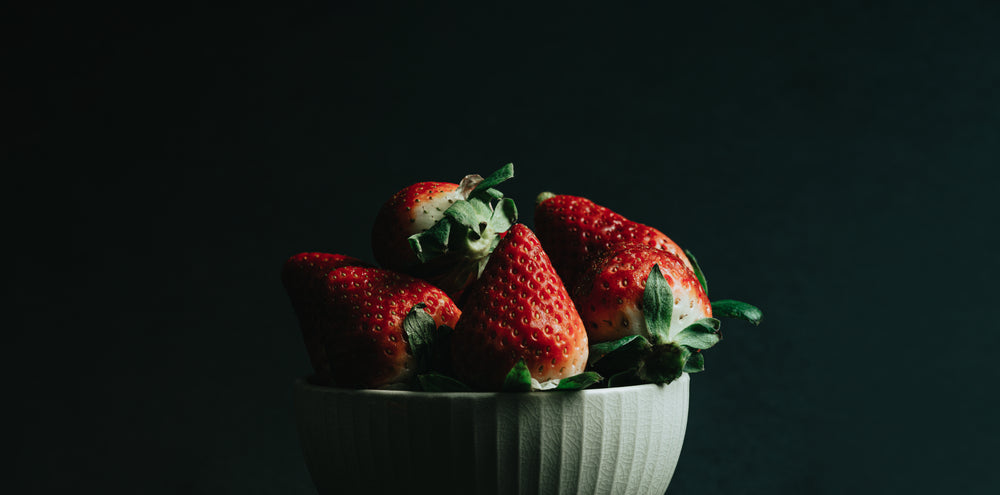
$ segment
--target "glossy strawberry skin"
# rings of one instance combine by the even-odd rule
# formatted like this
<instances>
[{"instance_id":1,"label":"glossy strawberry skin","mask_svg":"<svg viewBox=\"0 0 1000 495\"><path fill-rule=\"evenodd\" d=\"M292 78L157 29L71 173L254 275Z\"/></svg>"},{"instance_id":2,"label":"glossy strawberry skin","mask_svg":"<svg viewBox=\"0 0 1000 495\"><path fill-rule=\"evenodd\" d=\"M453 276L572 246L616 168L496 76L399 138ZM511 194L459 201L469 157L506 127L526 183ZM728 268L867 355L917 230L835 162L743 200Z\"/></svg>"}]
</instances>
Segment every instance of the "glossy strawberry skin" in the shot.
<instances>
[{"instance_id":1,"label":"glossy strawberry skin","mask_svg":"<svg viewBox=\"0 0 1000 495\"><path fill-rule=\"evenodd\" d=\"M325 304L323 297L329 272L337 268L348 266L372 266L359 259L345 255L319 252L303 252L288 258L282 268L281 278L299 322L305 346L314 370L319 377L328 378L330 372L324 349L320 341L320 325L324 318Z\"/></svg>"},{"instance_id":2,"label":"glossy strawberry skin","mask_svg":"<svg viewBox=\"0 0 1000 495\"><path fill-rule=\"evenodd\" d=\"M691 270L691 264L681 248L667 236L655 228L631 221L621 215L586 198L567 195L554 195L537 204L534 217L537 234L557 271L571 289L576 285L578 276L586 267L589 258L598 256L614 246L624 244L640 244L668 252L678 258Z\"/></svg>"},{"instance_id":3,"label":"glossy strawberry skin","mask_svg":"<svg viewBox=\"0 0 1000 495\"><path fill-rule=\"evenodd\" d=\"M424 281L384 269L364 267L341 267L328 274L324 297L327 308L326 317L319 328L333 383L340 387L375 388L410 380L416 372L416 363L402 325L407 314L418 303L426 304L425 311L434 319L435 325L455 326L461 314L454 302L441 290Z\"/></svg>"},{"instance_id":4,"label":"glossy strawberry skin","mask_svg":"<svg viewBox=\"0 0 1000 495\"><path fill-rule=\"evenodd\" d=\"M406 273L412 271L419 262L408 241L410 236L428 229L444 216L444 211L456 201L464 199L458 184L432 181L416 183L400 190L384 203L377 215L371 234L372 249L375 259L383 268Z\"/></svg>"},{"instance_id":5,"label":"glossy strawberry skin","mask_svg":"<svg viewBox=\"0 0 1000 495\"><path fill-rule=\"evenodd\" d=\"M590 265L583 273L572 296L587 330L591 344L614 340L629 335L642 335L652 341L647 330L642 311L642 300L647 278L654 264L658 265L674 296L674 306L670 327L671 334L698 320L712 316L711 304L695 274L678 258L667 252L641 244L637 245L623 245L591 260Z\"/></svg>"},{"instance_id":6,"label":"glossy strawberry skin","mask_svg":"<svg viewBox=\"0 0 1000 495\"><path fill-rule=\"evenodd\" d=\"M525 226L516 223L497 246L480 278L470 287L466 304L453 336L452 356L458 378L477 388L488 390L499 390L507 373L520 359L524 360L534 378L540 381L571 376L584 371L589 351L586 331L561 280L554 270L537 237Z\"/></svg>"}]
</instances>

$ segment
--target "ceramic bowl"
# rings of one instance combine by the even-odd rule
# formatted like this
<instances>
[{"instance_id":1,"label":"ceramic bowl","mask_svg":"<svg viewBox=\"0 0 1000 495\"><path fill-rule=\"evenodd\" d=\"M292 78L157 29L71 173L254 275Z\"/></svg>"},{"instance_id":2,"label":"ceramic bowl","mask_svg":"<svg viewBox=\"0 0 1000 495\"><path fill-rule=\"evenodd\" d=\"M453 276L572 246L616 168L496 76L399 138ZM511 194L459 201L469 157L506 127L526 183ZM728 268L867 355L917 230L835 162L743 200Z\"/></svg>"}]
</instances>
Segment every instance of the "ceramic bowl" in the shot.
<instances>
[{"instance_id":1,"label":"ceramic bowl","mask_svg":"<svg viewBox=\"0 0 1000 495\"><path fill-rule=\"evenodd\" d=\"M499 494L664 494L679 458L685 432L689 397L689 378L686 374L669 385L645 385L571 392L553 391L522 393L435 393L382 390L349 390L314 385L303 379L294 383L296 418L303 454L319 494L386 493Z\"/></svg>"}]
</instances>

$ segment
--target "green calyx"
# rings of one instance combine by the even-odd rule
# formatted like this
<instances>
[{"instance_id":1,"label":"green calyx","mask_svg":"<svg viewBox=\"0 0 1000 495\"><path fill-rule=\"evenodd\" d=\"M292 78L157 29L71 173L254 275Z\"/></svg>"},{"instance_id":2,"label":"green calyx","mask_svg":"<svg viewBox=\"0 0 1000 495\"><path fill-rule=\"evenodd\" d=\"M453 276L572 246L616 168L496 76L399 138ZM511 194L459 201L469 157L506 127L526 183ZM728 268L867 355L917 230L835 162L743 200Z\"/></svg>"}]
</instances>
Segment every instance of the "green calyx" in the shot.
<instances>
[{"instance_id":1,"label":"green calyx","mask_svg":"<svg viewBox=\"0 0 1000 495\"><path fill-rule=\"evenodd\" d=\"M416 373L423 373L433 369L447 369L448 347L452 329L446 325L437 326L433 318L426 310L426 304L418 303L412 307L402 323L403 331L411 353L416 361Z\"/></svg>"},{"instance_id":2,"label":"green calyx","mask_svg":"<svg viewBox=\"0 0 1000 495\"><path fill-rule=\"evenodd\" d=\"M529 369L522 358L511 369L506 376L501 389L504 392L530 392L532 388L531 385L531 375Z\"/></svg>"},{"instance_id":3,"label":"green calyx","mask_svg":"<svg viewBox=\"0 0 1000 495\"><path fill-rule=\"evenodd\" d=\"M598 373L591 371L585 371L585 372L565 378L561 379L554 390L567 391L582 390L603 381L603 377Z\"/></svg>"},{"instance_id":4,"label":"green calyx","mask_svg":"<svg viewBox=\"0 0 1000 495\"><path fill-rule=\"evenodd\" d=\"M409 237L408 241L416 257L423 266L415 270L424 278L434 278L439 275L446 278L441 288L450 293L465 286L470 276L477 278L489 255L499 242L501 234L517 222L518 214L514 201L496 190L495 186L513 176L513 164L507 164L485 179L472 181L463 180L462 190L467 192L466 199L454 202L444 213L444 217L428 230Z\"/></svg>"},{"instance_id":5,"label":"green calyx","mask_svg":"<svg viewBox=\"0 0 1000 495\"><path fill-rule=\"evenodd\" d=\"M748 322L755 326L759 325L762 318L762 311L757 307L747 303L733 300L718 300L711 303L713 314L723 318L740 319Z\"/></svg>"},{"instance_id":6,"label":"green calyx","mask_svg":"<svg viewBox=\"0 0 1000 495\"><path fill-rule=\"evenodd\" d=\"M696 277L699 281L706 296L708 296L708 291L707 282L703 273L700 267L696 258L691 251L685 249L684 251L693 268L694 273Z\"/></svg>"},{"instance_id":7,"label":"green calyx","mask_svg":"<svg viewBox=\"0 0 1000 495\"><path fill-rule=\"evenodd\" d=\"M674 296L671 287L664 277L658 265L654 264L647 277L642 299L642 310L647 330L654 343L659 344L670 342L670 326L672 318Z\"/></svg>"},{"instance_id":8,"label":"green calyx","mask_svg":"<svg viewBox=\"0 0 1000 495\"><path fill-rule=\"evenodd\" d=\"M541 385L541 390L550 389L544 385L551 382L543 384L533 383L530 371L524 360L520 359L507 374L501 388L501 392L511 392L515 393L530 392L536 389L536 385ZM559 381L550 390L565 391L573 391L582 390L602 381L603 377L599 373L591 371L586 371L579 374L556 380L552 380L553 383Z\"/></svg>"},{"instance_id":9,"label":"green calyx","mask_svg":"<svg viewBox=\"0 0 1000 495\"><path fill-rule=\"evenodd\" d=\"M430 372L424 374L418 375L418 381L420 385L420 390L428 392L469 392L474 390L464 383L456 379L438 372Z\"/></svg>"},{"instance_id":10,"label":"green calyx","mask_svg":"<svg viewBox=\"0 0 1000 495\"><path fill-rule=\"evenodd\" d=\"M650 339L640 335L631 335L612 341L595 344L590 349L589 368L609 377L607 386L615 386L642 383L669 383L678 378L685 372L694 373L704 370L704 359L701 350L710 348L721 340L719 319L711 318L702 318L679 330L672 330L671 325L674 295L671 288L663 276L658 265L654 264L647 278L642 300L644 318Z\"/></svg>"},{"instance_id":11,"label":"green calyx","mask_svg":"<svg viewBox=\"0 0 1000 495\"><path fill-rule=\"evenodd\" d=\"M664 384L672 382L681 376L685 369L688 360L692 353L687 347L673 343L666 343L653 346L648 354L636 370L636 374L639 379L645 382Z\"/></svg>"}]
</instances>

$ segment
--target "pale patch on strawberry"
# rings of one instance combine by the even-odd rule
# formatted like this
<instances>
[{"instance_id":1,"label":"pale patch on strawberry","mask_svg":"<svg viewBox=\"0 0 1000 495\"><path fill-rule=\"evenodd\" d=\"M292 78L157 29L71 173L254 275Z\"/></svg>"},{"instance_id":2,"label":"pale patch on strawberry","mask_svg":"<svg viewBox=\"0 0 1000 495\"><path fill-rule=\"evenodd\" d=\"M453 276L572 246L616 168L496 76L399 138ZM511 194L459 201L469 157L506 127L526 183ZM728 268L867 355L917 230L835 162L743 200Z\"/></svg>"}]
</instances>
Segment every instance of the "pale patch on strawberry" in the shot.
<instances>
[{"instance_id":1,"label":"pale patch on strawberry","mask_svg":"<svg viewBox=\"0 0 1000 495\"><path fill-rule=\"evenodd\" d=\"M446 291L449 295L457 300L465 289L478 275L502 234L517 218L517 210L512 200L503 196L494 186L513 176L513 166L509 163L486 178L476 175L468 175L458 184L439 182L423 182L411 185L397 192L380 209L371 233L373 254L381 266L427 280Z\"/></svg>"},{"instance_id":2,"label":"pale patch on strawberry","mask_svg":"<svg viewBox=\"0 0 1000 495\"><path fill-rule=\"evenodd\" d=\"M649 271L656 263L673 292L673 309L669 326L669 334L671 338L694 321L712 316L711 305L698 280L682 261L669 253L642 245L622 247L592 262L591 267L586 271L574 293L574 301L586 326L591 343L605 342L631 335L639 335L651 339L642 305L642 299Z\"/></svg>"},{"instance_id":3,"label":"pale patch on strawberry","mask_svg":"<svg viewBox=\"0 0 1000 495\"><path fill-rule=\"evenodd\" d=\"M410 208L412 221L406 237L423 232L433 227L436 223L445 218L445 211L458 201L466 200L469 194L483 179L480 175L474 174L465 177L460 183L450 190L446 187L440 187L435 192L417 200Z\"/></svg>"}]
</instances>

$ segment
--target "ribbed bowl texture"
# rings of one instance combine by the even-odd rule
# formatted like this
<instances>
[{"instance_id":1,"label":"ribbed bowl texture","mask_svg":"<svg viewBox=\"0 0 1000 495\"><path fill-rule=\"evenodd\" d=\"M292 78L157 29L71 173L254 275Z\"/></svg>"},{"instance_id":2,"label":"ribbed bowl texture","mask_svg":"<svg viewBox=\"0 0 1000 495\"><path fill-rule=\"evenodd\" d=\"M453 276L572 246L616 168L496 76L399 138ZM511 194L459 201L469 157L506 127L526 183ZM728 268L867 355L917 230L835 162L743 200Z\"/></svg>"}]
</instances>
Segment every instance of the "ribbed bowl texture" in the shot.
<instances>
[{"instance_id":1,"label":"ribbed bowl texture","mask_svg":"<svg viewBox=\"0 0 1000 495\"><path fill-rule=\"evenodd\" d=\"M313 385L303 378L294 384L296 418L303 454L314 482L320 495L404 493L479 494L664 494L677 464L685 434L689 395L689 378L686 374L669 385L648 385L569 392L553 391L522 393L435 393L382 390L351 390Z\"/></svg>"}]
</instances>

